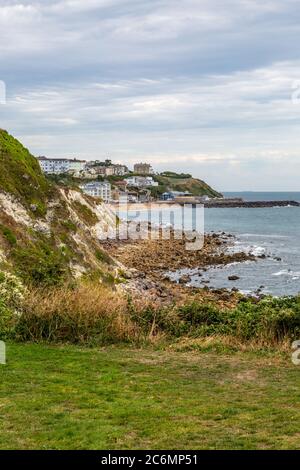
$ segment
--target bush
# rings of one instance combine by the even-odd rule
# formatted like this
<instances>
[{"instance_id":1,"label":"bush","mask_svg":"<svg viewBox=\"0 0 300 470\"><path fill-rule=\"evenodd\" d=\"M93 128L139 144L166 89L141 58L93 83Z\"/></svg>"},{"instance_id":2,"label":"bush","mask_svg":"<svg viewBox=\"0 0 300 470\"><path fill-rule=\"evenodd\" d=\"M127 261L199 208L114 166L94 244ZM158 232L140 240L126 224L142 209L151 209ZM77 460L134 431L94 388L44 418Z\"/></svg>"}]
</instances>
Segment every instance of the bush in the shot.
<instances>
[{"instance_id":1,"label":"bush","mask_svg":"<svg viewBox=\"0 0 300 470\"><path fill-rule=\"evenodd\" d=\"M235 309L230 310L226 309L222 310L216 308L210 305L205 305L195 302L179 308L178 311L179 318L188 326L188 334L197 337L213 335L229 335L244 341L251 340L257 340L269 342L279 342L287 338L292 340L300 337L300 297L293 298L267 298L258 302L254 302L250 300L239 303Z\"/></svg>"},{"instance_id":2,"label":"bush","mask_svg":"<svg viewBox=\"0 0 300 470\"><path fill-rule=\"evenodd\" d=\"M63 251L51 246L45 242L36 242L35 244L29 245L26 247L17 247L13 249L12 254L16 267L17 272L22 279L28 283L36 285L56 285L62 283L68 275L68 269L66 266L66 262Z\"/></svg>"},{"instance_id":3,"label":"bush","mask_svg":"<svg viewBox=\"0 0 300 470\"><path fill-rule=\"evenodd\" d=\"M26 291L21 281L15 276L6 272L0 272L0 331L1 339L4 339L13 333L16 324L21 314Z\"/></svg>"},{"instance_id":4,"label":"bush","mask_svg":"<svg viewBox=\"0 0 300 470\"><path fill-rule=\"evenodd\" d=\"M179 174L174 172L168 171L166 171L162 173L161 172L160 176L167 177L175 178L180 179L188 179L192 178L192 175L190 174L181 173Z\"/></svg>"}]
</instances>

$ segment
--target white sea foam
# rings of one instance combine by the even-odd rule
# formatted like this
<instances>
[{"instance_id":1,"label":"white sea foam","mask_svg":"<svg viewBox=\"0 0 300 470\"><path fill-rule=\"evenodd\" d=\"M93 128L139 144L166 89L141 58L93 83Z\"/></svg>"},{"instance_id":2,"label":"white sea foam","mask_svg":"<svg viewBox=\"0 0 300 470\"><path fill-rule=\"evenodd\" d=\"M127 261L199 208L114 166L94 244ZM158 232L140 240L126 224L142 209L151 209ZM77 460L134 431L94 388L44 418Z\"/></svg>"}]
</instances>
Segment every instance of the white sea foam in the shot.
<instances>
[{"instance_id":1,"label":"white sea foam","mask_svg":"<svg viewBox=\"0 0 300 470\"><path fill-rule=\"evenodd\" d=\"M272 276L280 276L285 275L289 272L286 270L282 271L281 271L274 273L272 273Z\"/></svg>"},{"instance_id":2,"label":"white sea foam","mask_svg":"<svg viewBox=\"0 0 300 470\"><path fill-rule=\"evenodd\" d=\"M262 246L258 245L244 245L241 243L237 244L236 244L232 251L234 252L241 251L251 254L255 256L259 256L266 253L266 248Z\"/></svg>"},{"instance_id":3,"label":"white sea foam","mask_svg":"<svg viewBox=\"0 0 300 470\"><path fill-rule=\"evenodd\" d=\"M286 235L266 234L246 233L245 233L241 234L240 233L239 237L251 237L264 238L285 239L290 237Z\"/></svg>"},{"instance_id":4,"label":"white sea foam","mask_svg":"<svg viewBox=\"0 0 300 470\"><path fill-rule=\"evenodd\" d=\"M250 249L250 253L254 255L255 256L261 256L259 255L265 254L266 250L264 247L260 246L254 246Z\"/></svg>"},{"instance_id":5,"label":"white sea foam","mask_svg":"<svg viewBox=\"0 0 300 470\"><path fill-rule=\"evenodd\" d=\"M283 276L287 276L292 277L293 280L295 280L299 279L300 275L300 272L295 271L297 272L291 270L285 269L272 274L272 276L278 276L276 277Z\"/></svg>"},{"instance_id":6,"label":"white sea foam","mask_svg":"<svg viewBox=\"0 0 300 470\"><path fill-rule=\"evenodd\" d=\"M217 269L223 271L223 272L227 270L227 268L229 268L235 266L243 266L255 263L255 261L251 260L246 260L244 261L236 261L229 263L224 266L225 265L219 265L213 266L209 269Z\"/></svg>"}]
</instances>

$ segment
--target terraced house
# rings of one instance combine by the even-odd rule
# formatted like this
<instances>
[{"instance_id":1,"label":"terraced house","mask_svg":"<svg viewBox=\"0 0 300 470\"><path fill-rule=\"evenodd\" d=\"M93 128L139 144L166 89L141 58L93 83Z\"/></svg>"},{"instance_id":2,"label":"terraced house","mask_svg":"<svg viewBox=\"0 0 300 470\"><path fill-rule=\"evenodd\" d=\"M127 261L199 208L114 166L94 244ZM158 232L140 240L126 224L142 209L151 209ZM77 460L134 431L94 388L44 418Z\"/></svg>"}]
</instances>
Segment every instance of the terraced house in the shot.
<instances>
[{"instance_id":1,"label":"terraced house","mask_svg":"<svg viewBox=\"0 0 300 470\"><path fill-rule=\"evenodd\" d=\"M59 174L66 173L71 171L78 172L84 170L86 164L85 160L72 159L60 158L48 158L44 156L40 156L38 159L41 168L44 173L49 174Z\"/></svg>"},{"instance_id":2,"label":"terraced house","mask_svg":"<svg viewBox=\"0 0 300 470\"><path fill-rule=\"evenodd\" d=\"M92 182L89 182L80 186L80 187L84 193L90 196L98 198L101 198L103 201L108 202L111 200L111 184L108 182L101 182L96 181Z\"/></svg>"},{"instance_id":3,"label":"terraced house","mask_svg":"<svg viewBox=\"0 0 300 470\"><path fill-rule=\"evenodd\" d=\"M156 187L160 184L158 182L154 181L155 180L151 177L147 176L131 176L133 177L126 178L125 181L126 182L128 186L137 187Z\"/></svg>"}]
</instances>

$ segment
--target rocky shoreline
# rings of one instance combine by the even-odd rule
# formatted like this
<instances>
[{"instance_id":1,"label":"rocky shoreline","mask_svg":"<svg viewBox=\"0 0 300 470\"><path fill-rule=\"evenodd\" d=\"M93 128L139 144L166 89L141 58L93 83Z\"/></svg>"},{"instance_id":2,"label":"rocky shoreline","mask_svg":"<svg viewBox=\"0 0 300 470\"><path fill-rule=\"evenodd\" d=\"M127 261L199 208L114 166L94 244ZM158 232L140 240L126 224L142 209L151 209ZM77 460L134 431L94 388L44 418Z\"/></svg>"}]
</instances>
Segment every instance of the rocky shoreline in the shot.
<instances>
[{"instance_id":1,"label":"rocky shoreline","mask_svg":"<svg viewBox=\"0 0 300 470\"><path fill-rule=\"evenodd\" d=\"M198 251L186 251L186 239L177 240L173 231L169 240L141 240L109 241L105 242L105 248L114 259L122 266L121 275L125 281L120 287L138 296L144 296L154 301L166 302L183 300L190 296L195 296L223 303L230 303L235 302L238 295L235 288L230 292L224 289L213 290L206 286L199 288L186 287L190 279L188 275L180 277L178 284L171 281L167 274L171 272L176 272L182 269L197 269L201 271L207 271L210 266L223 266L236 262L243 262L257 259L254 255L243 252L230 252L229 248L234 244L234 237L223 232L219 234L215 233L205 235L203 248Z\"/></svg>"}]
</instances>

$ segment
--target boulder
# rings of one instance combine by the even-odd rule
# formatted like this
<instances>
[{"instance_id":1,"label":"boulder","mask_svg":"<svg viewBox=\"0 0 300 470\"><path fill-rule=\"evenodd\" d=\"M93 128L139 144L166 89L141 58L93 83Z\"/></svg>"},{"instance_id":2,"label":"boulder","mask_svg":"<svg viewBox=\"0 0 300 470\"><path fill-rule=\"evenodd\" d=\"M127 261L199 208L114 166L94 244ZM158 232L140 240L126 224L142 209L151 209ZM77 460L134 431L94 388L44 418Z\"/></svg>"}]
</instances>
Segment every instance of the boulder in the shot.
<instances>
[{"instance_id":1,"label":"boulder","mask_svg":"<svg viewBox=\"0 0 300 470\"><path fill-rule=\"evenodd\" d=\"M191 281L191 277L187 274L183 275L182 275L179 280L179 284L185 284L190 282Z\"/></svg>"}]
</instances>

